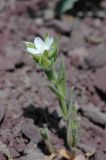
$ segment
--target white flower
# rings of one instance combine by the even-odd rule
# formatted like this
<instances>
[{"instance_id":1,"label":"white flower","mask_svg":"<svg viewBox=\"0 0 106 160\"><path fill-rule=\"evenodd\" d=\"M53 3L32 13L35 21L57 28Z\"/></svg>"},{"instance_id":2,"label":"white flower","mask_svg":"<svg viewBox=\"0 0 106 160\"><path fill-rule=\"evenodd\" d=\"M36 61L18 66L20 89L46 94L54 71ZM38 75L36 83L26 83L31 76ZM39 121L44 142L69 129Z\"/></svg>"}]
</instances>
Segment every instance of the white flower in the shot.
<instances>
[{"instance_id":1,"label":"white flower","mask_svg":"<svg viewBox=\"0 0 106 160\"><path fill-rule=\"evenodd\" d=\"M29 52L34 55L38 55L43 54L45 50L50 51L53 41L53 38L48 36L44 41L39 37L36 37L34 40L34 42L35 48L28 47L27 50Z\"/></svg>"}]
</instances>

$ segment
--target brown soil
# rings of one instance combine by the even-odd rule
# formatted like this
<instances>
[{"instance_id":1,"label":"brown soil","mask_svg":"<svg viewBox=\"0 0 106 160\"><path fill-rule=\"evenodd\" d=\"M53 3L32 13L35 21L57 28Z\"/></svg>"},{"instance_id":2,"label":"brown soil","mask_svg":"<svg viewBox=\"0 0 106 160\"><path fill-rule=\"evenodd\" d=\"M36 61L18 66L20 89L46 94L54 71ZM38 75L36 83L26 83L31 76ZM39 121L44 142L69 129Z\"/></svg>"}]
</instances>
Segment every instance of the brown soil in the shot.
<instances>
[{"instance_id":1,"label":"brown soil","mask_svg":"<svg viewBox=\"0 0 106 160\"><path fill-rule=\"evenodd\" d=\"M44 86L46 78L43 72L37 69L32 59L24 51L23 41L33 41L34 37L38 35L42 36L47 31L52 36L60 36L60 57L64 57L67 71L67 81L69 89L73 84L77 88L78 94L77 100L78 104L79 117L81 118L81 126L80 128L78 150L83 153L90 152L96 150L91 160L106 160L106 86L106 16L101 18L100 16L93 17L88 14L82 19L69 15L63 15L59 17L55 14L54 9L56 1L42 0L0 0L0 151L0 160L6 160L6 156L2 149L4 145L14 160L33 160L31 159L42 160L46 154L47 156L47 150L39 134L39 128L43 126L43 124L47 124L52 135L54 144L58 149L63 148L64 144L65 129L63 128L59 117L58 116L58 104L55 96ZM104 8L103 13L105 13L106 8ZM106 3L105 0L101 3Z\"/></svg>"}]
</instances>

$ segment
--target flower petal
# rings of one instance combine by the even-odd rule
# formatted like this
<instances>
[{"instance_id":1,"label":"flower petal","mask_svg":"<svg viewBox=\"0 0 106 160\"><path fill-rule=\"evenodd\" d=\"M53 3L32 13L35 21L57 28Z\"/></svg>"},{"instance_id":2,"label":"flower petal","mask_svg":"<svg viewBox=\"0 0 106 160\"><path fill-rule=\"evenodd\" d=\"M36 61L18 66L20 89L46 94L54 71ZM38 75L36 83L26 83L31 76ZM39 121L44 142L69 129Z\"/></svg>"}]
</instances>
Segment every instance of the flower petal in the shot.
<instances>
[{"instance_id":1,"label":"flower petal","mask_svg":"<svg viewBox=\"0 0 106 160\"><path fill-rule=\"evenodd\" d=\"M42 54L40 51L33 48L27 48L27 51L32 54L35 55Z\"/></svg>"},{"instance_id":2,"label":"flower petal","mask_svg":"<svg viewBox=\"0 0 106 160\"><path fill-rule=\"evenodd\" d=\"M51 46L53 42L53 38L48 36L45 41L46 49L49 50L50 50Z\"/></svg>"},{"instance_id":3,"label":"flower petal","mask_svg":"<svg viewBox=\"0 0 106 160\"><path fill-rule=\"evenodd\" d=\"M39 37L36 37L34 40L35 47L40 51L43 52L47 49L46 48L44 41Z\"/></svg>"}]
</instances>

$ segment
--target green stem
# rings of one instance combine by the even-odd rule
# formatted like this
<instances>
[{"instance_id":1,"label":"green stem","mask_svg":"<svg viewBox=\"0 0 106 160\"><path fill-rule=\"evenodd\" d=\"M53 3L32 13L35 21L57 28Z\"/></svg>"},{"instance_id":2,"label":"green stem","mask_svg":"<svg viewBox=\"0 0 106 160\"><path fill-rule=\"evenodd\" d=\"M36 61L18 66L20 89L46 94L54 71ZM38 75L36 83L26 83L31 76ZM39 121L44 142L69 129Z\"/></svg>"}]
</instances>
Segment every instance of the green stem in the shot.
<instances>
[{"instance_id":1,"label":"green stem","mask_svg":"<svg viewBox=\"0 0 106 160\"><path fill-rule=\"evenodd\" d=\"M69 120L68 118L66 125L67 123L67 131L66 135L67 137L66 138L68 147L69 146L73 145L72 144L72 138L70 134L71 127L70 126Z\"/></svg>"},{"instance_id":2,"label":"green stem","mask_svg":"<svg viewBox=\"0 0 106 160\"><path fill-rule=\"evenodd\" d=\"M53 68L50 69L52 70L45 71L46 74L49 80L54 84L56 88L60 91L57 85L56 86L57 79L57 75ZM67 116L68 112L65 100L65 96L64 98L60 98L62 99L58 98L58 99L60 106L62 114L64 119L67 120Z\"/></svg>"},{"instance_id":3,"label":"green stem","mask_svg":"<svg viewBox=\"0 0 106 160\"><path fill-rule=\"evenodd\" d=\"M56 152L55 149L52 144L50 139L47 139L46 141L45 139L45 143L49 152L51 153L55 153Z\"/></svg>"},{"instance_id":4,"label":"green stem","mask_svg":"<svg viewBox=\"0 0 106 160\"><path fill-rule=\"evenodd\" d=\"M47 148L50 153L54 153L55 151L55 149L52 143L52 141L50 137L51 136L49 131L47 125L44 125L43 128L40 129L40 133L45 143Z\"/></svg>"}]
</instances>

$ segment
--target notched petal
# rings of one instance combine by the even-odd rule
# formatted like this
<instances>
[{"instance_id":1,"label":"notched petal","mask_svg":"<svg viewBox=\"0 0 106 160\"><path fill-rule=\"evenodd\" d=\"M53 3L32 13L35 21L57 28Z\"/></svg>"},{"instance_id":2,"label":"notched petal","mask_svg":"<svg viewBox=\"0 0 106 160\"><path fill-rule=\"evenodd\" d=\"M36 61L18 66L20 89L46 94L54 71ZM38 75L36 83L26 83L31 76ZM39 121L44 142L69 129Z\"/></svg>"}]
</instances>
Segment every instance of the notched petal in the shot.
<instances>
[{"instance_id":1,"label":"notched petal","mask_svg":"<svg viewBox=\"0 0 106 160\"><path fill-rule=\"evenodd\" d=\"M50 50L51 46L53 42L53 38L48 36L45 40L45 44L48 50Z\"/></svg>"},{"instance_id":2,"label":"notched petal","mask_svg":"<svg viewBox=\"0 0 106 160\"><path fill-rule=\"evenodd\" d=\"M43 52L46 48L44 41L39 37L36 37L34 40L34 42L35 46L38 50Z\"/></svg>"},{"instance_id":3,"label":"notched petal","mask_svg":"<svg viewBox=\"0 0 106 160\"><path fill-rule=\"evenodd\" d=\"M40 51L33 48L27 48L27 51L32 54L34 55L41 54L41 52Z\"/></svg>"}]
</instances>

